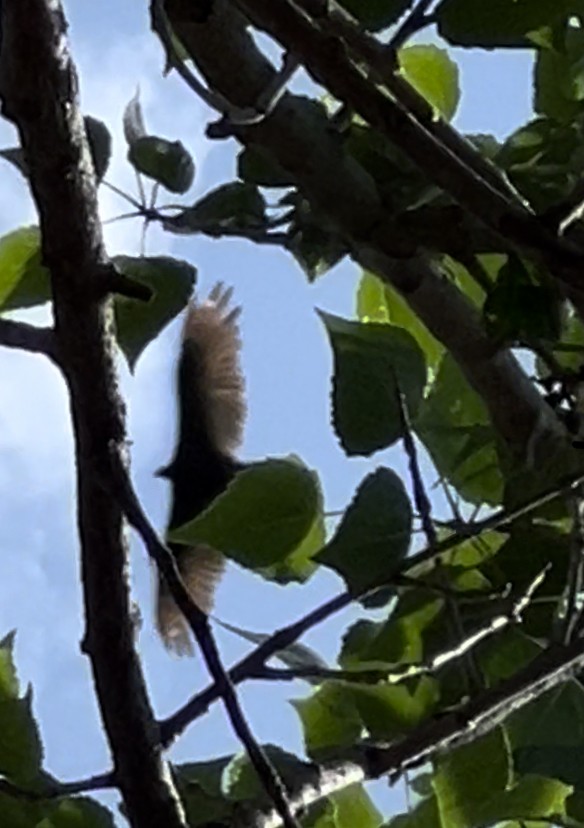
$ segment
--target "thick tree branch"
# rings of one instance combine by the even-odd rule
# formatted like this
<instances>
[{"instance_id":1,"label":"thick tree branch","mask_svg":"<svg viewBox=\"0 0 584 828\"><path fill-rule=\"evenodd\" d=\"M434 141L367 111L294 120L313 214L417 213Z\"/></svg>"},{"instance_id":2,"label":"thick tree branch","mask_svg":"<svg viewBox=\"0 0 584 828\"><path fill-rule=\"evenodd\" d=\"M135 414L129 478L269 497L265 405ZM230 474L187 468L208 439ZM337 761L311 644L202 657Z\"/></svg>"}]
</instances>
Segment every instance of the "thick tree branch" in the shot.
<instances>
[{"instance_id":1,"label":"thick tree branch","mask_svg":"<svg viewBox=\"0 0 584 828\"><path fill-rule=\"evenodd\" d=\"M385 86L395 99L440 143L459 158L472 171L504 196L510 204L523 205L524 200L495 165L482 155L473 145L441 118L437 118L433 107L399 73L396 46L392 39L389 44L380 43L374 36L364 31L355 18L334 0L327 0L326 13L319 16L311 8L315 0L296 0L296 4L314 18L319 28L326 34L342 40L353 58L367 68L375 81Z\"/></svg>"},{"instance_id":2,"label":"thick tree branch","mask_svg":"<svg viewBox=\"0 0 584 828\"><path fill-rule=\"evenodd\" d=\"M396 101L419 123L420 127L463 163L479 189L483 182L499 193L511 212L515 209L523 210L527 202L494 164L482 155L474 145L441 118L436 118L434 109L399 72L396 48L399 44L399 31L389 44L383 44L362 29L353 17L333 0L329 0L321 10L317 9L318 0L296 0L296 4L312 17L324 34L340 39L346 46L353 58L368 70L369 77L385 87ZM530 231L530 244L535 243L537 248L541 227L545 227L544 259L550 271L561 283L565 279L563 254L556 256L548 244L550 228L554 246L577 214L583 188L576 187L567 204L555 207L540 217L541 222ZM582 318L584 318L584 293L579 282L570 278L563 288ZM418 21L417 9L426 5L424 0L407 16ZM453 219L452 227L465 234L459 220ZM580 251L584 250L580 236L576 234L576 242ZM506 248L499 235L498 250ZM513 246L513 233L508 241ZM444 235L444 227L436 229ZM425 236L419 233L417 237L422 240ZM442 249L436 242L436 249ZM473 236L478 231L473 228ZM570 214L572 207L576 211Z\"/></svg>"},{"instance_id":3,"label":"thick tree branch","mask_svg":"<svg viewBox=\"0 0 584 828\"><path fill-rule=\"evenodd\" d=\"M95 278L107 262L98 215L94 176L77 97L77 79L65 37L66 26L59 0L5 0L1 7L0 93L4 115L16 125L30 175L30 184L40 219L43 261L50 271L54 301L55 327L60 364L69 387L76 448L79 529L86 617L85 651L89 654L101 713L113 757L115 777L123 797L129 822L136 828L186 828L183 811L160 753L158 734L134 644L128 589L126 552L120 506L101 485L94 468L107 462L110 443L124 445L124 407L118 391L110 304L96 298Z\"/></svg>"},{"instance_id":4,"label":"thick tree branch","mask_svg":"<svg viewBox=\"0 0 584 828\"><path fill-rule=\"evenodd\" d=\"M340 100L347 104L403 151L428 177L489 227L513 243L549 258L555 263L555 275L574 289L581 290L580 274L584 257L583 251L550 231L524 203L508 199L500 189L481 176L436 136L433 130L416 118L409 109L379 90L348 57L343 42L326 35L289 0L281 0L276 4L268 0L234 0L255 25L272 36L287 50L299 58L317 83L321 84Z\"/></svg>"},{"instance_id":5,"label":"thick tree branch","mask_svg":"<svg viewBox=\"0 0 584 828\"><path fill-rule=\"evenodd\" d=\"M412 257L415 251L406 235L394 233L392 217L384 207L374 180L344 148L342 140L324 119L317 118L305 99L286 93L269 117L251 127L235 127L233 131L243 144L262 148L293 176L302 192L327 217L350 246L356 260L385 279L402 294L429 330L443 343L459 364L467 380L485 401L496 429L517 454L525 456L533 435L562 435L562 428L510 351L498 348L486 334L479 311L424 256ZM251 106L273 79L274 70L260 52L245 26L246 21L228 0L214 0L213 10L204 24L191 20L179 0L165 0L165 7L175 31L210 85L239 106ZM505 196L499 191L498 199L505 200Z\"/></svg>"}]
</instances>

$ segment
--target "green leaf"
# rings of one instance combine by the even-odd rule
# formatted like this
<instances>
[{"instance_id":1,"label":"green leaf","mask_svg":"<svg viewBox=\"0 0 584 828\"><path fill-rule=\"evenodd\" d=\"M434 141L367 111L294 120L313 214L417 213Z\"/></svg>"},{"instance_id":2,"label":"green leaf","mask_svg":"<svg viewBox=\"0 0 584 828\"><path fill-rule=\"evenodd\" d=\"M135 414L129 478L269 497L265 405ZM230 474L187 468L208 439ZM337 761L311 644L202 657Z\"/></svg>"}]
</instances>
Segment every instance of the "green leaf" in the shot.
<instances>
[{"instance_id":1,"label":"green leaf","mask_svg":"<svg viewBox=\"0 0 584 828\"><path fill-rule=\"evenodd\" d=\"M412 86L428 101L439 115L449 121L453 118L459 102L460 94L458 66L449 56L447 51L434 45L417 45L405 47L399 51L399 63L401 72Z\"/></svg>"},{"instance_id":2,"label":"green leaf","mask_svg":"<svg viewBox=\"0 0 584 828\"><path fill-rule=\"evenodd\" d=\"M411 7L413 0L340 0L340 5L349 11L365 28L376 31L386 28L397 22L407 9Z\"/></svg>"},{"instance_id":3,"label":"green leaf","mask_svg":"<svg viewBox=\"0 0 584 828\"><path fill-rule=\"evenodd\" d=\"M578 371L584 360L584 325L578 315L570 309L564 316L562 323L562 330L559 338L563 347L554 350L554 355L564 370L569 371ZM545 376L549 374L549 369L540 362L538 362L539 372L539 376Z\"/></svg>"},{"instance_id":4,"label":"green leaf","mask_svg":"<svg viewBox=\"0 0 584 828\"><path fill-rule=\"evenodd\" d=\"M537 775L544 777L549 777L584 791L584 766L582 762L582 744L575 746L558 746L553 744L524 747L513 753L517 773Z\"/></svg>"},{"instance_id":5,"label":"green leaf","mask_svg":"<svg viewBox=\"0 0 584 828\"><path fill-rule=\"evenodd\" d=\"M491 48L496 47L527 47L533 45L527 36L536 30L546 26L552 26L567 17L572 11L576 12L577 4L574 0L497 0L442 0L435 11L440 35L454 45Z\"/></svg>"},{"instance_id":6,"label":"green leaf","mask_svg":"<svg viewBox=\"0 0 584 828\"><path fill-rule=\"evenodd\" d=\"M506 789L512 778L511 759L504 736L503 730L499 728L470 744L448 753L436 761L433 785L443 825L447 825L451 828L474 828L478 825L491 824L485 813L489 800Z\"/></svg>"},{"instance_id":7,"label":"green leaf","mask_svg":"<svg viewBox=\"0 0 584 828\"><path fill-rule=\"evenodd\" d=\"M140 355L146 347L160 332L188 303L196 278L196 270L187 262L168 257L138 257L118 256L113 258L113 263L119 271L130 278L146 285L152 289L153 295L149 302L141 302L118 295L115 299L115 313L118 342L133 371Z\"/></svg>"},{"instance_id":8,"label":"green leaf","mask_svg":"<svg viewBox=\"0 0 584 828\"><path fill-rule=\"evenodd\" d=\"M346 255L347 251L346 242L339 237L336 233L328 231L324 226L312 220L315 216L303 217L302 222L294 221L290 228L290 240L287 246L288 251L292 253L311 283L326 273Z\"/></svg>"},{"instance_id":9,"label":"green leaf","mask_svg":"<svg viewBox=\"0 0 584 828\"><path fill-rule=\"evenodd\" d=\"M485 291L470 274L467 268L448 255L442 257L441 262L444 272L476 307L482 308L486 295ZM485 281L494 284L502 267L507 261L507 257L500 254L481 254L476 257L477 265L485 273Z\"/></svg>"},{"instance_id":10,"label":"green leaf","mask_svg":"<svg viewBox=\"0 0 584 828\"><path fill-rule=\"evenodd\" d=\"M373 739L390 740L413 729L436 710L439 699L439 691L437 681L433 678L423 677L416 681L393 686L380 684L375 686L353 684L349 686L356 708L366 729Z\"/></svg>"},{"instance_id":11,"label":"green leaf","mask_svg":"<svg viewBox=\"0 0 584 828\"><path fill-rule=\"evenodd\" d=\"M164 222L164 228L172 233L185 234L204 232L220 235L223 229L235 229L242 230L264 228L267 222L265 201L256 186L241 182L232 182L215 189L208 193L193 206Z\"/></svg>"},{"instance_id":12,"label":"green leaf","mask_svg":"<svg viewBox=\"0 0 584 828\"><path fill-rule=\"evenodd\" d=\"M535 642L518 629L508 628L495 639L493 639L478 651L478 660L485 679L492 686L509 678L532 661L541 651L541 647ZM512 721L519 723L525 712L520 711ZM518 733L514 725L507 728Z\"/></svg>"},{"instance_id":13,"label":"green leaf","mask_svg":"<svg viewBox=\"0 0 584 828\"><path fill-rule=\"evenodd\" d=\"M226 798L222 789L222 780L225 769L233 759L232 755L201 762L188 763L174 766L173 771L186 813L188 824L192 828L202 825L214 824L221 825L230 825L235 817L234 808L234 803Z\"/></svg>"},{"instance_id":14,"label":"green leaf","mask_svg":"<svg viewBox=\"0 0 584 828\"><path fill-rule=\"evenodd\" d=\"M511 749L518 733L516 723L521 711L508 720L511 729L504 731L500 728L472 743L448 754L437 761L433 784L438 800L443 823L454 828L473 828L477 825L495 824L508 819L527 819L563 813L565 800L571 789L561 782L532 775L516 779L514 773L519 770L511 760ZM525 736L539 739L539 719L534 709L529 728L525 730ZM530 708L538 707L536 702Z\"/></svg>"},{"instance_id":15,"label":"green leaf","mask_svg":"<svg viewBox=\"0 0 584 828\"><path fill-rule=\"evenodd\" d=\"M51 299L51 290L49 272L41 263L40 234L38 227L28 227L18 229L0 238L0 312L11 310L26 308L45 303Z\"/></svg>"},{"instance_id":16,"label":"green leaf","mask_svg":"<svg viewBox=\"0 0 584 828\"><path fill-rule=\"evenodd\" d=\"M194 179L195 169L194 162L190 154L180 141L171 141L156 136L146 135L133 141L130 145L128 152L128 159L137 171L153 179L171 192L184 194L191 186Z\"/></svg>"},{"instance_id":17,"label":"green leaf","mask_svg":"<svg viewBox=\"0 0 584 828\"><path fill-rule=\"evenodd\" d=\"M451 483L463 498L471 503L496 505L501 502L503 490L503 479L501 474L494 433L487 412L481 399L471 387L450 355L446 354L442 360L435 380L430 391L422 405L414 427L430 454L440 474Z\"/></svg>"},{"instance_id":18,"label":"green leaf","mask_svg":"<svg viewBox=\"0 0 584 828\"><path fill-rule=\"evenodd\" d=\"M50 814L38 824L37 828L115 828L115 822L112 814L103 805L88 797L75 797L61 800L58 804L49 806Z\"/></svg>"},{"instance_id":19,"label":"green leaf","mask_svg":"<svg viewBox=\"0 0 584 828\"><path fill-rule=\"evenodd\" d=\"M531 818L541 826L541 819L547 817L551 825L555 823L554 817L558 816L560 822L565 812L566 800L572 791L570 787L554 779L548 779L534 775L522 777L516 786L493 797L485 805L484 812L484 824L492 825L508 820L518 820L523 824ZM482 762L478 767L479 773L483 772Z\"/></svg>"},{"instance_id":20,"label":"green leaf","mask_svg":"<svg viewBox=\"0 0 584 828\"><path fill-rule=\"evenodd\" d=\"M333 349L334 363L333 394L333 418L335 430L346 453L368 455L397 441L403 434L400 408L396 390L396 378L410 417L414 418L421 402L426 381L426 367L423 354L413 337L404 329L382 324L365 324L346 320L320 311Z\"/></svg>"},{"instance_id":21,"label":"green leaf","mask_svg":"<svg viewBox=\"0 0 584 828\"><path fill-rule=\"evenodd\" d=\"M261 574L267 579L283 585L293 581L304 582L312 575L316 567L313 559L316 551L321 549L324 545L326 536L322 498L321 498L318 512L311 527L303 539L293 552L287 555L285 559L278 561L272 565L263 569Z\"/></svg>"},{"instance_id":22,"label":"green leaf","mask_svg":"<svg viewBox=\"0 0 584 828\"><path fill-rule=\"evenodd\" d=\"M274 657L291 669L304 669L308 668L327 669L328 665L319 655L315 650L299 642L296 642L275 653ZM257 633L216 619L216 622L222 627L246 640L258 645L271 638L271 634L263 633ZM311 678L306 680L310 682ZM322 682L318 680L319 685Z\"/></svg>"},{"instance_id":23,"label":"green leaf","mask_svg":"<svg viewBox=\"0 0 584 828\"><path fill-rule=\"evenodd\" d=\"M380 279L370 272L364 271L361 277L357 293L357 316L361 322L390 323L395 326L406 330L416 341L422 351L429 369L433 370L437 365L444 352L444 347L428 330L397 291L390 286L382 283Z\"/></svg>"},{"instance_id":24,"label":"green leaf","mask_svg":"<svg viewBox=\"0 0 584 828\"><path fill-rule=\"evenodd\" d=\"M358 120L352 122L344 140L345 149L370 175L375 183L386 209L394 215L428 204L441 195L441 191L416 167L406 154L392 144L376 130L372 129ZM411 256L417 248L414 238L408 239L403 232L391 240L392 246L403 256Z\"/></svg>"},{"instance_id":25,"label":"green leaf","mask_svg":"<svg viewBox=\"0 0 584 828\"><path fill-rule=\"evenodd\" d=\"M329 801L333 806L334 828L372 828L379 828L383 820L382 815L375 806L362 784L352 784L329 797Z\"/></svg>"},{"instance_id":26,"label":"green leaf","mask_svg":"<svg viewBox=\"0 0 584 828\"><path fill-rule=\"evenodd\" d=\"M557 292L548 285L534 283L525 265L518 257L510 256L508 261L501 269L496 283L484 303L483 311L488 332L499 342L514 344L518 342L554 342L559 338L561 322L561 301Z\"/></svg>"},{"instance_id":27,"label":"green leaf","mask_svg":"<svg viewBox=\"0 0 584 828\"><path fill-rule=\"evenodd\" d=\"M84 120L86 132L95 172L96 178L98 182L102 181L108 168L111 156L112 146L112 142L111 135L106 125L101 121L91 116L86 116Z\"/></svg>"},{"instance_id":28,"label":"green leaf","mask_svg":"<svg viewBox=\"0 0 584 828\"><path fill-rule=\"evenodd\" d=\"M513 748L518 751L524 748L536 747L540 748L549 745L561 747L578 747L584 750L584 688L575 681L570 681L550 690L515 714L510 729L510 738Z\"/></svg>"},{"instance_id":29,"label":"green leaf","mask_svg":"<svg viewBox=\"0 0 584 828\"><path fill-rule=\"evenodd\" d=\"M378 622L359 620L345 634L339 661L344 668L388 669L398 664L418 663L423 660L425 653L423 634L441 612L444 601L428 591L420 589L408 591L400 597L389 617L386 621Z\"/></svg>"},{"instance_id":30,"label":"green leaf","mask_svg":"<svg viewBox=\"0 0 584 828\"><path fill-rule=\"evenodd\" d=\"M564 42L561 48L546 48L538 50L534 73L535 85L534 108L537 113L567 124L571 124L582 110L584 95L584 33L581 29L571 26L566 28Z\"/></svg>"},{"instance_id":31,"label":"green leaf","mask_svg":"<svg viewBox=\"0 0 584 828\"><path fill-rule=\"evenodd\" d=\"M237 157L237 176L244 181L257 185L269 187L282 187L293 186L295 182L290 173L282 168L278 163L264 148L257 146L249 146L242 149Z\"/></svg>"},{"instance_id":32,"label":"green leaf","mask_svg":"<svg viewBox=\"0 0 584 828\"><path fill-rule=\"evenodd\" d=\"M552 526L528 522L523 525L519 523L513 527L509 536L496 555L482 566L482 570L489 578L495 588L504 589L507 584L512 584L514 589L518 591L524 590L548 566L545 577L537 592L538 598L549 597L549 603L531 602L522 614L522 626L525 633L536 638L547 638L556 610L556 600L562 593L565 587L572 545L572 540L569 534L560 531ZM554 555L549 555L552 548Z\"/></svg>"},{"instance_id":33,"label":"green leaf","mask_svg":"<svg viewBox=\"0 0 584 828\"><path fill-rule=\"evenodd\" d=\"M347 685L333 681L325 681L319 689L306 699L294 700L292 704L300 717L303 729L306 752L311 758L316 758L335 748L351 746L361 737L363 726L355 704L353 695Z\"/></svg>"},{"instance_id":34,"label":"green leaf","mask_svg":"<svg viewBox=\"0 0 584 828\"><path fill-rule=\"evenodd\" d=\"M230 800L241 801L252 800L259 805L268 806L274 805L266 792L250 759L247 754L237 754L225 768L222 777L222 791ZM312 764L301 760L296 756L277 746L268 744L262 746L264 752L281 777L289 791L293 792L310 783L314 784L318 779L318 772Z\"/></svg>"},{"instance_id":35,"label":"green leaf","mask_svg":"<svg viewBox=\"0 0 584 828\"><path fill-rule=\"evenodd\" d=\"M513 183L537 212L553 207L570 193L575 184L581 180L584 165L582 143L577 122L566 124L560 123L549 118L539 118L532 121L512 134L504 143L496 159L497 164L503 168Z\"/></svg>"},{"instance_id":36,"label":"green leaf","mask_svg":"<svg viewBox=\"0 0 584 828\"><path fill-rule=\"evenodd\" d=\"M384 285L379 278L370 272L364 270L360 280L357 292L356 312L359 320L364 323L388 323L394 321L391 317ZM402 327L407 328L404 324Z\"/></svg>"},{"instance_id":37,"label":"green leaf","mask_svg":"<svg viewBox=\"0 0 584 828\"><path fill-rule=\"evenodd\" d=\"M32 713L32 693L30 688L24 696L20 696L13 656L14 635L10 634L0 642L0 774L4 775L17 784L27 787L38 781L40 775L43 752L37 725Z\"/></svg>"},{"instance_id":38,"label":"green leaf","mask_svg":"<svg viewBox=\"0 0 584 828\"><path fill-rule=\"evenodd\" d=\"M126 106L123 115L123 126L124 136L129 146L147 135L140 98L139 88L133 97Z\"/></svg>"},{"instance_id":39,"label":"green leaf","mask_svg":"<svg viewBox=\"0 0 584 828\"><path fill-rule=\"evenodd\" d=\"M208 543L242 565L260 572L273 565L282 562L295 554L313 528L314 524L322 510L322 496L316 474L295 460L272 459L252 466L237 475L224 494L217 498L205 512L194 520L173 531L170 537L172 541L192 545L198 542Z\"/></svg>"},{"instance_id":40,"label":"green leaf","mask_svg":"<svg viewBox=\"0 0 584 828\"><path fill-rule=\"evenodd\" d=\"M428 796L421 802L411 809L405 814L400 814L393 818L386 824L386 828L446 828L440 818L436 797L432 796Z\"/></svg>"},{"instance_id":41,"label":"green leaf","mask_svg":"<svg viewBox=\"0 0 584 828\"><path fill-rule=\"evenodd\" d=\"M346 511L332 539L316 557L317 561L336 570L345 580L350 591L357 595L371 588L388 583L406 555L411 540L412 516L411 504L402 482L394 472L386 468L379 468L362 482L353 500Z\"/></svg>"}]
</instances>

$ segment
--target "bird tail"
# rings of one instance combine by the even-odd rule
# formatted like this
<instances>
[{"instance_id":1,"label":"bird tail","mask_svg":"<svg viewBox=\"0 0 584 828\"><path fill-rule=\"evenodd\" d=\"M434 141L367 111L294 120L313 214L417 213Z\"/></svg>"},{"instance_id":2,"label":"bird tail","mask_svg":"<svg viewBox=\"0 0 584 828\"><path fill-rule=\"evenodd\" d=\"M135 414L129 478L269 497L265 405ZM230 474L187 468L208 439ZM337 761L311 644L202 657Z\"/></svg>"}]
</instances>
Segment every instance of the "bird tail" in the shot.
<instances>
[{"instance_id":1,"label":"bird tail","mask_svg":"<svg viewBox=\"0 0 584 828\"><path fill-rule=\"evenodd\" d=\"M183 358L190 362L188 370L192 377L196 378L198 411L205 413L206 423L210 441L215 450L225 455L232 455L241 442L246 409L244 398L244 382L239 363L241 344L238 321L241 310L239 306L229 308L233 290L218 282L214 287L205 301L191 303L188 309L183 332Z\"/></svg>"},{"instance_id":2,"label":"bird tail","mask_svg":"<svg viewBox=\"0 0 584 828\"><path fill-rule=\"evenodd\" d=\"M232 291L219 282L206 299L189 303L184 325L182 347L178 368L179 435L174 461L158 473L172 481L173 496L168 531L173 530L195 518L225 489L234 473L236 465L232 455L241 441L245 415L244 384L239 362L241 344L238 323L240 308L230 306ZM202 544L192 548L170 544L186 587L196 605L207 614L211 613L215 589L226 567L222 553ZM188 625L172 598L164 581L159 576L157 603L157 627L167 648L180 655L193 653Z\"/></svg>"},{"instance_id":3,"label":"bird tail","mask_svg":"<svg viewBox=\"0 0 584 828\"><path fill-rule=\"evenodd\" d=\"M225 559L222 553L208 546L200 545L191 549L186 547L174 552L182 579L191 598L198 608L208 615L212 612L216 587L222 576L225 568ZM158 576L157 583L157 628L166 647L177 655L193 655L193 649L189 625L175 603L164 579Z\"/></svg>"}]
</instances>

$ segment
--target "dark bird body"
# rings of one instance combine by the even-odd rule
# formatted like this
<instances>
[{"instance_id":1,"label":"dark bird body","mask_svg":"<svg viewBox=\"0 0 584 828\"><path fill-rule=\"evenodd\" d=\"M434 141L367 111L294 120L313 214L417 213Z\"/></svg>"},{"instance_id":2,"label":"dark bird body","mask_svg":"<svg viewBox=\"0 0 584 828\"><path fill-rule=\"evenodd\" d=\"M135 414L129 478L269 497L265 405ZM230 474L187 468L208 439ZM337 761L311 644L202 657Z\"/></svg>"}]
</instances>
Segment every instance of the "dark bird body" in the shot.
<instances>
[{"instance_id":1,"label":"dark bird body","mask_svg":"<svg viewBox=\"0 0 584 828\"><path fill-rule=\"evenodd\" d=\"M239 308L229 309L231 293L218 284L204 303L190 303L185 323L177 373L177 388L179 428L176 448L171 463L159 471L159 475L168 479L172 487L172 499L167 532L183 525L198 516L224 490L242 465L234 457L234 452L240 443L245 412L244 385L239 363L240 338L237 322ZM204 545L192 548L179 544L168 544L176 557L183 579L195 603L206 613L211 613L215 589L224 569L224 558L221 552ZM187 624L174 602L164 582L158 580L157 625L166 647L179 654L193 653Z\"/></svg>"}]
</instances>

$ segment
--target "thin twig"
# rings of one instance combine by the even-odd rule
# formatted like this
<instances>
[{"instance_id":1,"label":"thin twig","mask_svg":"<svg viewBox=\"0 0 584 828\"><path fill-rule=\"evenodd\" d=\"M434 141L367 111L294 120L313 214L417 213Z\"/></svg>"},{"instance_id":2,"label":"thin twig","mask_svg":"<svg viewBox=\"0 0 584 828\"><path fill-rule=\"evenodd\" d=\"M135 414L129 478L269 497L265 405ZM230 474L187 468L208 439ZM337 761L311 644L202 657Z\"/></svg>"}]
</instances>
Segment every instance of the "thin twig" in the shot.
<instances>
[{"instance_id":1,"label":"thin twig","mask_svg":"<svg viewBox=\"0 0 584 828\"><path fill-rule=\"evenodd\" d=\"M4 778L0 778L0 793L4 794L13 798L26 801L38 801L49 800L96 790L111 788L116 786L115 776L113 772L107 772L84 779L67 782L47 782L43 790L36 791L23 788Z\"/></svg>"},{"instance_id":2,"label":"thin twig","mask_svg":"<svg viewBox=\"0 0 584 828\"><path fill-rule=\"evenodd\" d=\"M53 362L58 363L56 340L52 328L41 328L19 321L4 319L0 319L0 345L11 348L15 348L33 353L40 353L50 358Z\"/></svg>"},{"instance_id":3,"label":"thin twig","mask_svg":"<svg viewBox=\"0 0 584 828\"><path fill-rule=\"evenodd\" d=\"M139 211L141 212L145 209L143 204L119 188L108 181L104 180L103 179L102 184L122 198L133 206Z\"/></svg>"},{"instance_id":4,"label":"thin twig","mask_svg":"<svg viewBox=\"0 0 584 828\"><path fill-rule=\"evenodd\" d=\"M408 458L409 469L414 497L414 502L420 517L427 542L428 548L434 548L439 541L432 517L432 508L430 500L426 492L419 464L416 445L414 440L406 401L398 382L397 376L394 371L395 393L400 419L404 449Z\"/></svg>"},{"instance_id":5,"label":"thin twig","mask_svg":"<svg viewBox=\"0 0 584 828\"><path fill-rule=\"evenodd\" d=\"M580 179L569 194L561 203L554 205L541 215L542 220L550 227L555 230L561 235L567 232L575 222L579 221L584 213L584 179Z\"/></svg>"},{"instance_id":6,"label":"thin twig","mask_svg":"<svg viewBox=\"0 0 584 828\"><path fill-rule=\"evenodd\" d=\"M425 675L433 675L445 666L472 652L483 641L513 624L520 623L522 614L531 601L533 595L542 582L549 567L545 568L537 574L519 596L508 599L506 608L461 640L455 646L440 652L424 662L409 664L405 666L392 666L384 670L343 670L327 669L318 667L276 668L265 665L259 667L254 674L250 674L249 678L275 680L291 680L311 678L331 679L357 683L375 683L384 682L395 686L407 680Z\"/></svg>"},{"instance_id":7,"label":"thin twig","mask_svg":"<svg viewBox=\"0 0 584 828\"><path fill-rule=\"evenodd\" d=\"M108 225L119 221L138 217L142 218L144 214L142 210L138 211L134 211L120 214L112 217L108 219L102 220L102 226Z\"/></svg>"},{"instance_id":8,"label":"thin twig","mask_svg":"<svg viewBox=\"0 0 584 828\"><path fill-rule=\"evenodd\" d=\"M404 45L407 40L419 31L435 22L434 16L428 13L429 8L435 0L420 0L410 11L403 22L392 36L389 41L386 48L394 52L400 49Z\"/></svg>"},{"instance_id":9,"label":"thin twig","mask_svg":"<svg viewBox=\"0 0 584 828\"><path fill-rule=\"evenodd\" d=\"M477 588L462 591L448 585L433 583L419 577L411 577L405 574L395 576L394 581L395 585L407 589L422 589L442 595L451 595L457 598L460 604L485 604L505 600L509 597L511 585L507 584L503 591L487 591Z\"/></svg>"},{"instance_id":10,"label":"thin twig","mask_svg":"<svg viewBox=\"0 0 584 828\"><path fill-rule=\"evenodd\" d=\"M432 517L432 510L431 503L426 491L418 459L416 446L411 427L406 401L397 381L395 374L396 398L400 415L404 448L408 459L415 504L420 515L429 550L435 548L438 542L438 538ZM466 634L456 596L449 592L444 594L447 613L447 619L451 634L454 640L464 642ZM461 668L462 677L468 684L472 682L476 688L482 686L482 677L471 648L463 649L460 653L466 666L466 670ZM447 587L449 583L442 567L440 557L436 557L434 563L438 584Z\"/></svg>"},{"instance_id":11,"label":"thin twig","mask_svg":"<svg viewBox=\"0 0 584 828\"><path fill-rule=\"evenodd\" d=\"M573 521L571 537L571 547L566 589L562 599L562 630L561 639L564 644L569 643L579 625L579 621L582 611L579 605L584 581L584 489L580 485L572 494L569 500L571 506Z\"/></svg>"},{"instance_id":12,"label":"thin twig","mask_svg":"<svg viewBox=\"0 0 584 828\"><path fill-rule=\"evenodd\" d=\"M117 269L114 264L110 262L106 264L98 267L94 282L94 292L100 298L110 293L115 294L144 302L148 302L153 296L153 290L147 285L126 275Z\"/></svg>"},{"instance_id":13,"label":"thin twig","mask_svg":"<svg viewBox=\"0 0 584 828\"><path fill-rule=\"evenodd\" d=\"M112 451L111 476L112 482L124 512L129 522L141 536L149 554L165 579L174 600L186 619L201 650L207 666L222 699L234 730L245 748L262 784L278 811L286 828L299 828L299 824L291 811L283 781L268 757L255 738L242 710L233 684L222 663L207 615L193 602L182 580L175 558L167 547L163 544L146 516L136 495L124 465L117 453Z\"/></svg>"},{"instance_id":14,"label":"thin twig","mask_svg":"<svg viewBox=\"0 0 584 828\"><path fill-rule=\"evenodd\" d=\"M280 629L259 645L229 670L229 677L235 686L245 680L260 666L264 664L276 653L285 649L308 631L348 605L354 600L354 596L347 591L333 597L295 622ZM216 682L194 696L173 714L160 722L160 736L163 746L168 747L181 732L193 721L206 712L209 707L220 695Z\"/></svg>"},{"instance_id":15,"label":"thin twig","mask_svg":"<svg viewBox=\"0 0 584 828\"><path fill-rule=\"evenodd\" d=\"M547 691L560 685L581 670L584 664L584 641L576 638L569 646L555 645L550 647L513 675L496 686L475 695L443 716L428 719L408 734L387 744L364 742L340 751L334 761L324 763L317 768L317 776L293 791L292 800L295 810L307 807L354 783L389 775L390 782L394 782L410 769L419 767L438 754L445 754L460 746L473 742L502 724L508 717ZM275 828L279 823L277 815L273 813L259 815L254 824L263 828Z\"/></svg>"},{"instance_id":16,"label":"thin twig","mask_svg":"<svg viewBox=\"0 0 584 828\"><path fill-rule=\"evenodd\" d=\"M458 503L453 495L448 482L443 475L439 479L436 484L436 485L441 487L453 516L451 520L451 524L460 527L468 525L468 521L464 519L460 511Z\"/></svg>"}]
</instances>

